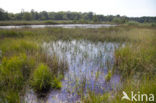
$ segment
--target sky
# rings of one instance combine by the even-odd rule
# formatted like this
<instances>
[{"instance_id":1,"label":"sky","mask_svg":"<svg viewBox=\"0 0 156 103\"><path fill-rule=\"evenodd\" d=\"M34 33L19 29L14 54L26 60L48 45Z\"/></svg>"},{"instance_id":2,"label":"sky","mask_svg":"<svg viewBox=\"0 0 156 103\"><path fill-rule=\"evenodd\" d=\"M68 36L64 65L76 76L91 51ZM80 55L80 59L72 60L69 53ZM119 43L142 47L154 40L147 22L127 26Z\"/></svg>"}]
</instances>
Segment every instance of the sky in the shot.
<instances>
[{"instance_id":1,"label":"sky","mask_svg":"<svg viewBox=\"0 0 156 103\"><path fill-rule=\"evenodd\" d=\"M118 14L122 16L134 17L149 16L156 16L156 0L0 0L0 8L4 9L4 10L9 12L16 13L21 12L22 9L24 9L24 11L31 11L31 9L34 9L36 11L56 11L54 12L61 11L67 11L86 12L93 12L97 14L108 15L116 15Z\"/></svg>"}]
</instances>

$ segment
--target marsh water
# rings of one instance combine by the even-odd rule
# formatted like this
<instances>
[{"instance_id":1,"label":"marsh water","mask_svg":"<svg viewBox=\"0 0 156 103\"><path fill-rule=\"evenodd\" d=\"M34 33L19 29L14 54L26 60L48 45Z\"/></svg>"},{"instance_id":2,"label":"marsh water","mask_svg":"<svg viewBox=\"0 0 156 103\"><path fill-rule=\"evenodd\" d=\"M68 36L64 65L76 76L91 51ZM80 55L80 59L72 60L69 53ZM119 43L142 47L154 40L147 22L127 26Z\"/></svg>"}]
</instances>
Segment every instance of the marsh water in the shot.
<instances>
[{"instance_id":1,"label":"marsh water","mask_svg":"<svg viewBox=\"0 0 156 103\"><path fill-rule=\"evenodd\" d=\"M0 29L12 29L17 28L15 29L26 28L40 28L51 27L55 27L70 28L96 28L107 27L116 26L118 25L104 24L54 24L56 25L52 24L54 25L26 25L12 26L0 26Z\"/></svg>"},{"instance_id":2,"label":"marsh water","mask_svg":"<svg viewBox=\"0 0 156 103\"><path fill-rule=\"evenodd\" d=\"M86 40L82 40L76 41L78 40L67 41L63 41L47 42L43 43L43 47L46 51L49 56L54 54L58 56L60 60L64 59L68 63L69 69L65 72L64 77L62 81L62 86L61 90L51 90L48 94L44 99L37 98L37 96L33 91L32 89L28 89L27 94L26 92L25 99L26 103L39 103L43 102L48 103L72 103L76 101L80 101L80 99L81 95L82 95L86 96L89 91L90 91L94 92L98 94L102 94L109 91L116 90L120 85L120 76L115 74L111 77L110 81L105 81L105 77L110 70L112 69L114 62L114 53L115 49L123 45L117 44L119 43L103 42L91 42Z\"/></svg>"}]
</instances>

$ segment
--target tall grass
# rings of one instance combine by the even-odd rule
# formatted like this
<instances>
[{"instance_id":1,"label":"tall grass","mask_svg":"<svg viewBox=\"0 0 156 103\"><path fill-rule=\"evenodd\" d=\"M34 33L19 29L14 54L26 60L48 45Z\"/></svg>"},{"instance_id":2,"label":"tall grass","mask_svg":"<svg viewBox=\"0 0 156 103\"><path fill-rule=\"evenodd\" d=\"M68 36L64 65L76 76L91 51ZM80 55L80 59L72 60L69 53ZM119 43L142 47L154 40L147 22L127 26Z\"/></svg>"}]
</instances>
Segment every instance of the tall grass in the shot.
<instances>
[{"instance_id":1,"label":"tall grass","mask_svg":"<svg viewBox=\"0 0 156 103\"><path fill-rule=\"evenodd\" d=\"M26 53L27 55L31 55L31 54L36 52L39 48L37 44L33 43L33 42L20 39L14 39L6 38L0 41L1 45L0 43L0 49L2 52L2 56L10 56L16 54L22 53Z\"/></svg>"}]
</instances>

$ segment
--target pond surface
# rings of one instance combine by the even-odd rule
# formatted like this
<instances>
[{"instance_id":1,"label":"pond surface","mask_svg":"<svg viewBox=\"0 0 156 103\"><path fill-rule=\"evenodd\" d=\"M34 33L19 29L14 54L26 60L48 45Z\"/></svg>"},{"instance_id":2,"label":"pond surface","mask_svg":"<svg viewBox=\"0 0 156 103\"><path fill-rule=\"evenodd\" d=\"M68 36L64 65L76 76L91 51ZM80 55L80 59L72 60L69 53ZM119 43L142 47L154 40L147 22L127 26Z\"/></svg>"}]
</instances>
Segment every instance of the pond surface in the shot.
<instances>
[{"instance_id":1,"label":"pond surface","mask_svg":"<svg viewBox=\"0 0 156 103\"><path fill-rule=\"evenodd\" d=\"M25 28L40 28L51 27L55 27L70 28L96 28L107 27L116 26L118 25L104 24L57 24L53 25L26 25L12 26L0 26L0 29L9 29L18 28L16 29Z\"/></svg>"},{"instance_id":2,"label":"pond surface","mask_svg":"<svg viewBox=\"0 0 156 103\"><path fill-rule=\"evenodd\" d=\"M93 92L102 94L108 91L114 90L118 87L120 86L120 76L118 75L113 75L110 81L105 81L105 77L110 70L111 70L114 63L114 53L115 49L123 45L117 44L119 43L103 42L98 42L94 43L89 41L80 40L80 41L73 40L71 41L57 41L43 44L44 49L46 50L49 55L53 55L53 54L57 55L60 59L64 59L68 62L69 68L69 69L65 74L64 78L62 81L62 86L61 90L52 90L47 96L44 100L38 99L35 94L31 89L27 91L25 98L26 103L41 103L41 101L47 103L75 103L75 101L80 101L80 94L86 95L88 91L93 91Z\"/></svg>"}]
</instances>

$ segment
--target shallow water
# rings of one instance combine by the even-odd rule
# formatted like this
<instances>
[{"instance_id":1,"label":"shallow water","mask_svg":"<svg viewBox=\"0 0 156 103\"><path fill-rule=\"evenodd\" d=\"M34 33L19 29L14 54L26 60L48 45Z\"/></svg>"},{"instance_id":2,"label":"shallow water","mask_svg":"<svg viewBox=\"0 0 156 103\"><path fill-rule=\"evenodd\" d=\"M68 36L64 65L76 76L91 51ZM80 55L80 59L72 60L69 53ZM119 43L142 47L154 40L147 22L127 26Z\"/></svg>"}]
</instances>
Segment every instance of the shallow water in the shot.
<instances>
[{"instance_id":1,"label":"shallow water","mask_svg":"<svg viewBox=\"0 0 156 103\"><path fill-rule=\"evenodd\" d=\"M73 41L59 41L48 43L44 43L43 46L49 55L53 55L54 54L60 57L58 58L60 59L64 59L68 62L69 66L69 70L65 73L64 79L62 81L62 86L61 90L55 90L51 91L43 101L47 103L72 103L76 101L80 101L80 94L86 95L88 91L93 91L96 93L104 93L108 91L115 90L120 84L120 76L118 75L113 75L110 81L108 82L105 81L105 76L107 75L108 71L112 68L114 61L114 53L115 49L122 45L117 43L103 42L105 43L100 42L94 43L89 41L85 41L81 40L82 41L71 40ZM38 103L42 101L38 99L35 94L32 90L29 90L26 94L26 101L29 103Z\"/></svg>"},{"instance_id":2,"label":"shallow water","mask_svg":"<svg viewBox=\"0 0 156 103\"><path fill-rule=\"evenodd\" d=\"M117 25L105 24L57 24L53 25L26 25L12 26L0 26L0 29L10 29L17 28L15 29L26 28L40 28L51 27L55 27L70 28L95 28L108 27L115 26Z\"/></svg>"}]
</instances>

